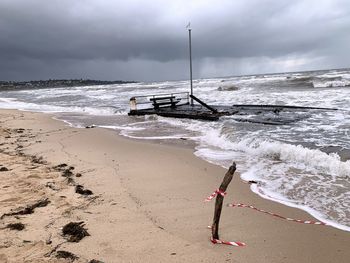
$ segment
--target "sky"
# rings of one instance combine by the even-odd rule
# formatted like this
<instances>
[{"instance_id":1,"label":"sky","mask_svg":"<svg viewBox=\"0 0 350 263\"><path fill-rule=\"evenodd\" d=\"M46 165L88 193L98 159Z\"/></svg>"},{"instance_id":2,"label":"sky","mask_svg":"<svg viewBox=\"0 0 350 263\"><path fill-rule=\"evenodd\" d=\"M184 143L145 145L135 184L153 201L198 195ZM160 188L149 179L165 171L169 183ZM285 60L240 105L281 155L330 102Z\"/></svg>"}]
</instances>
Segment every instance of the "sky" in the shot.
<instances>
[{"instance_id":1,"label":"sky","mask_svg":"<svg viewBox=\"0 0 350 263\"><path fill-rule=\"evenodd\" d=\"M188 31L185 26L191 21L193 66L193 78L204 78L239 75L338 68L350 67L350 4L349 0L169 0L12 0L0 0L0 80L81 79L155 81L189 79L188 44Z\"/></svg>"}]
</instances>

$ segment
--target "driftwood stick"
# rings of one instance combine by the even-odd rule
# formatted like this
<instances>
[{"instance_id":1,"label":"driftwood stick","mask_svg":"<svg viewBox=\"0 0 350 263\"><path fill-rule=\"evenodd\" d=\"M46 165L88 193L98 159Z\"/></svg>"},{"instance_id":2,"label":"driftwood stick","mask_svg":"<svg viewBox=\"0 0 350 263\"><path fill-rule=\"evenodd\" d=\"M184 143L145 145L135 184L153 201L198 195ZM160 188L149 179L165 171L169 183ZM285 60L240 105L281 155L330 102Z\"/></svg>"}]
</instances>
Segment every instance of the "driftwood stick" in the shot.
<instances>
[{"instance_id":1,"label":"driftwood stick","mask_svg":"<svg viewBox=\"0 0 350 263\"><path fill-rule=\"evenodd\" d=\"M223 201L224 197L222 195L218 194L216 198L214 214L213 222L212 227L212 238L217 239L219 239L219 224L222 208ZM236 169L236 164L234 161L233 163L230 167L226 173L222 182L219 188L220 192L225 192L233 177L234 173Z\"/></svg>"}]
</instances>

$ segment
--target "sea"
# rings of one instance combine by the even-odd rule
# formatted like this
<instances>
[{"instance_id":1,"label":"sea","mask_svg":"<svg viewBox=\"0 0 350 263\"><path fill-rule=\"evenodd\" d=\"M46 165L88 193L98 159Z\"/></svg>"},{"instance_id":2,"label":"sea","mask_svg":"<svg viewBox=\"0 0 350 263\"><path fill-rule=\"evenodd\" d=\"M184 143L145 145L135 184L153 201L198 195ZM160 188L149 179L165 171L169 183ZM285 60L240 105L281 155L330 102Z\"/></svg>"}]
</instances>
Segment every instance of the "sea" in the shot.
<instances>
[{"instance_id":1,"label":"sea","mask_svg":"<svg viewBox=\"0 0 350 263\"><path fill-rule=\"evenodd\" d=\"M256 180L259 186L251 185L252 191L261 196L306 211L321 221L340 229L350 232L350 69L317 71L198 79L193 81L193 94L210 105L254 104L259 105L285 105L330 108L338 110L314 110L288 113L297 121L281 125L274 125L237 121L237 116L226 116L217 121L211 121L169 118L152 115L146 116L128 116L129 108L129 99L134 96L146 96L151 94L189 92L189 81L172 81L129 83L130 84L54 88L26 90L0 91L0 108L49 113L72 126L83 128L88 125L94 125L113 130L118 134L127 137L148 140L184 140L193 141L195 145L194 154L208 162L228 168L234 160L237 164L237 168L243 180ZM247 120L252 116L244 116Z\"/></svg>"}]
</instances>

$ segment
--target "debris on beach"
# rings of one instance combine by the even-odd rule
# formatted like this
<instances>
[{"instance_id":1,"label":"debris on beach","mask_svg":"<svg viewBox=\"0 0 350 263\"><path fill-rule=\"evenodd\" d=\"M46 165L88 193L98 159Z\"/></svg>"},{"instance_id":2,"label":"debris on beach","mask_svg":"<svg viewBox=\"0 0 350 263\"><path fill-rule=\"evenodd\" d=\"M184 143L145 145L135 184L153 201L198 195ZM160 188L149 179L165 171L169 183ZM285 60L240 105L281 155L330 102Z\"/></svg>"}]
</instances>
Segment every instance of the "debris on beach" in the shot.
<instances>
[{"instance_id":1,"label":"debris on beach","mask_svg":"<svg viewBox=\"0 0 350 263\"><path fill-rule=\"evenodd\" d=\"M22 128L17 128L19 129L15 129L13 130L18 133L22 133L26 130Z\"/></svg>"},{"instance_id":2,"label":"debris on beach","mask_svg":"<svg viewBox=\"0 0 350 263\"><path fill-rule=\"evenodd\" d=\"M58 165L57 165L53 167L53 169L59 170L63 169L68 166L67 164L63 163Z\"/></svg>"},{"instance_id":3,"label":"debris on beach","mask_svg":"<svg viewBox=\"0 0 350 263\"><path fill-rule=\"evenodd\" d=\"M97 126L93 125L90 125L85 127L86 129L95 128Z\"/></svg>"},{"instance_id":4,"label":"debris on beach","mask_svg":"<svg viewBox=\"0 0 350 263\"><path fill-rule=\"evenodd\" d=\"M72 253L67 251L61 250L60 250L56 252L56 258L61 259L68 259L72 261L70 262L72 262L77 259L79 258L79 257Z\"/></svg>"},{"instance_id":5,"label":"debris on beach","mask_svg":"<svg viewBox=\"0 0 350 263\"><path fill-rule=\"evenodd\" d=\"M39 156L40 157L36 156L31 156L31 160L33 163L42 164L46 164L46 163L43 159L43 157Z\"/></svg>"},{"instance_id":6,"label":"debris on beach","mask_svg":"<svg viewBox=\"0 0 350 263\"><path fill-rule=\"evenodd\" d=\"M5 167L0 167L0 172L7 171L9 171L9 169Z\"/></svg>"},{"instance_id":7,"label":"debris on beach","mask_svg":"<svg viewBox=\"0 0 350 263\"><path fill-rule=\"evenodd\" d=\"M78 242L86 236L90 236L90 235L84 227L84 225L85 225L83 221L79 222L71 222L67 224L63 227L62 232L64 236L67 236L67 240L70 242Z\"/></svg>"},{"instance_id":8,"label":"debris on beach","mask_svg":"<svg viewBox=\"0 0 350 263\"><path fill-rule=\"evenodd\" d=\"M92 195L93 193L92 191L88 189L84 189L84 186L80 185L76 185L75 190L76 193L83 195Z\"/></svg>"},{"instance_id":9,"label":"debris on beach","mask_svg":"<svg viewBox=\"0 0 350 263\"><path fill-rule=\"evenodd\" d=\"M15 230L22 231L25 227L25 225L21 223L11 223L9 224L5 227L11 230Z\"/></svg>"},{"instance_id":10,"label":"debris on beach","mask_svg":"<svg viewBox=\"0 0 350 263\"><path fill-rule=\"evenodd\" d=\"M258 184L258 182L254 180L249 180L248 183L251 184Z\"/></svg>"},{"instance_id":11,"label":"debris on beach","mask_svg":"<svg viewBox=\"0 0 350 263\"><path fill-rule=\"evenodd\" d=\"M34 210L39 207L43 207L47 206L50 202L48 198L46 198L38 201L31 205L26 206L28 207L17 209L17 211L9 213L6 213L1 216L0 219L2 219L7 216L23 215L30 214L34 213Z\"/></svg>"},{"instance_id":12,"label":"debris on beach","mask_svg":"<svg viewBox=\"0 0 350 263\"><path fill-rule=\"evenodd\" d=\"M56 186L55 182L48 182L44 185L47 187L55 191L58 191L60 189Z\"/></svg>"},{"instance_id":13,"label":"debris on beach","mask_svg":"<svg viewBox=\"0 0 350 263\"><path fill-rule=\"evenodd\" d=\"M89 263L105 263L102 261L93 259L88 262Z\"/></svg>"},{"instance_id":14,"label":"debris on beach","mask_svg":"<svg viewBox=\"0 0 350 263\"><path fill-rule=\"evenodd\" d=\"M79 177L83 176L82 175L81 173L78 173L74 176Z\"/></svg>"},{"instance_id":15,"label":"debris on beach","mask_svg":"<svg viewBox=\"0 0 350 263\"><path fill-rule=\"evenodd\" d=\"M69 177L73 176L73 174L70 169L66 169L62 172L62 176L65 177Z\"/></svg>"},{"instance_id":16,"label":"debris on beach","mask_svg":"<svg viewBox=\"0 0 350 263\"><path fill-rule=\"evenodd\" d=\"M74 186L75 185L75 181L72 177L68 177L67 181L68 185Z\"/></svg>"},{"instance_id":17,"label":"debris on beach","mask_svg":"<svg viewBox=\"0 0 350 263\"><path fill-rule=\"evenodd\" d=\"M52 168L58 171L62 172L62 176L68 178L73 176L73 174L72 170L73 170L76 168L72 166L68 166L67 164L63 163L58 165L57 165Z\"/></svg>"}]
</instances>

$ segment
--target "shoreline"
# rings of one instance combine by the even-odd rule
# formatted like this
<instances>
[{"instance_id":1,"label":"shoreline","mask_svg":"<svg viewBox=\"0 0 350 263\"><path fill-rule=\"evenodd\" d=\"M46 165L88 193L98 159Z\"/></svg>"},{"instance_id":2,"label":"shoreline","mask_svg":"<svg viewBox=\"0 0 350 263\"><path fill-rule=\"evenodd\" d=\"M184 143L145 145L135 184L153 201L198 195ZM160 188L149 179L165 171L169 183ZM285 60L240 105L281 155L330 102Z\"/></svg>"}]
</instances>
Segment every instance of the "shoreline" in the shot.
<instances>
[{"instance_id":1,"label":"shoreline","mask_svg":"<svg viewBox=\"0 0 350 263\"><path fill-rule=\"evenodd\" d=\"M120 136L128 140L153 144L158 145L164 145L183 148L190 149L195 157L213 165L220 167L224 169L228 169L229 168L224 166L208 160L200 156L196 155L196 147L199 146L199 143L191 139L183 138L156 139L152 138L150 139L140 138L122 135L119 134L119 130L96 125L93 124L93 126L115 132L116 136ZM258 190L257 187L252 186L251 191L252 193L257 195L261 198L287 206L293 208L298 209L305 212L315 219L315 220L340 230L350 232L350 227L342 225L336 222L326 219L322 214L315 210L306 206L296 205L291 201L275 198L263 192ZM74 124L71 123L63 119L56 118L56 114L48 113L54 119L65 123L70 127L75 128ZM239 175L240 179L245 182L240 173ZM78 127L83 129L85 127Z\"/></svg>"},{"instance_id":2,"label":"shoreline","mask_svg":"<svg viewBox=\"0 0 350 263\"><path fill-rule=\"evenodd\" d=\"M17 248L21 247L19 256L23 257L34 248L38 256L32 262L39 259L43 262L55 262L55 257L43 257L43 253L65 240L60 234L60 229L67 221L84 221L90 235L77 243L65 243L59 247L80 256L75 262L86 262L94 258L106 262L150 262L154 261L217 262L346 262L350 255L347 246L350 240L350 233L327 226L306 225L285 221L242 208L223 208L220 232L223 239L248 243L243 249L210 244L210 232L205 227L212 222L213 204L203 204L204 198L215 190L225 174L226 170L196 157L190 147L174 142L176 146L121 137L114 131L99 128L87 129L78 129L70 127L46 114L11 110L0 110L1 128L10 128L11 136L17 140L13 145L3 135L1 150L5 145L15 154L11 156L2 156L1 164L8 163L14 178L24 171L23 164L16 166L16 160L23 157L18 155L18 149L23 149L24 156L40 156L47 163L45 168L39 166L39 175L28 175L31 182L44 181L47 171L50 175L50 180L61 187L57 192L46 186L41 194L52 196L52 203L47 207L39 208L31 215L20 216L17 220L25 222L26 229L20 232L16 232L6 229L0 230L4 236L0 240L0 259L11 261ZM225 203L233 200L249 204L290 217L313 220L306 212L264 199L251 192L236 173L228 191ZM78 196L74 191L74 186L69 186L58 171L52 171L52 167L61 163L66 163L74 167L74 173L82 173L81 177L74 177L75 182L94 192L93 197ZM51 244L45 244L40 226L34 223L40 215L44 221L51 215L40 211L47 209L59 218L45 230L52 234ZM31 243L14 243L7 247L5 241L24 238L29 234L34 236ZM7 207L0 209L1 214L9 212L7 209L19 204L9 201L16 193L12 193L7 200ZM6 173L2 172L1 189L9 183ZM16 134L19 128L26 129L23 133ZM62 204L61 193L65 195L65 204Z\"/></svg>"}]
</instances>

